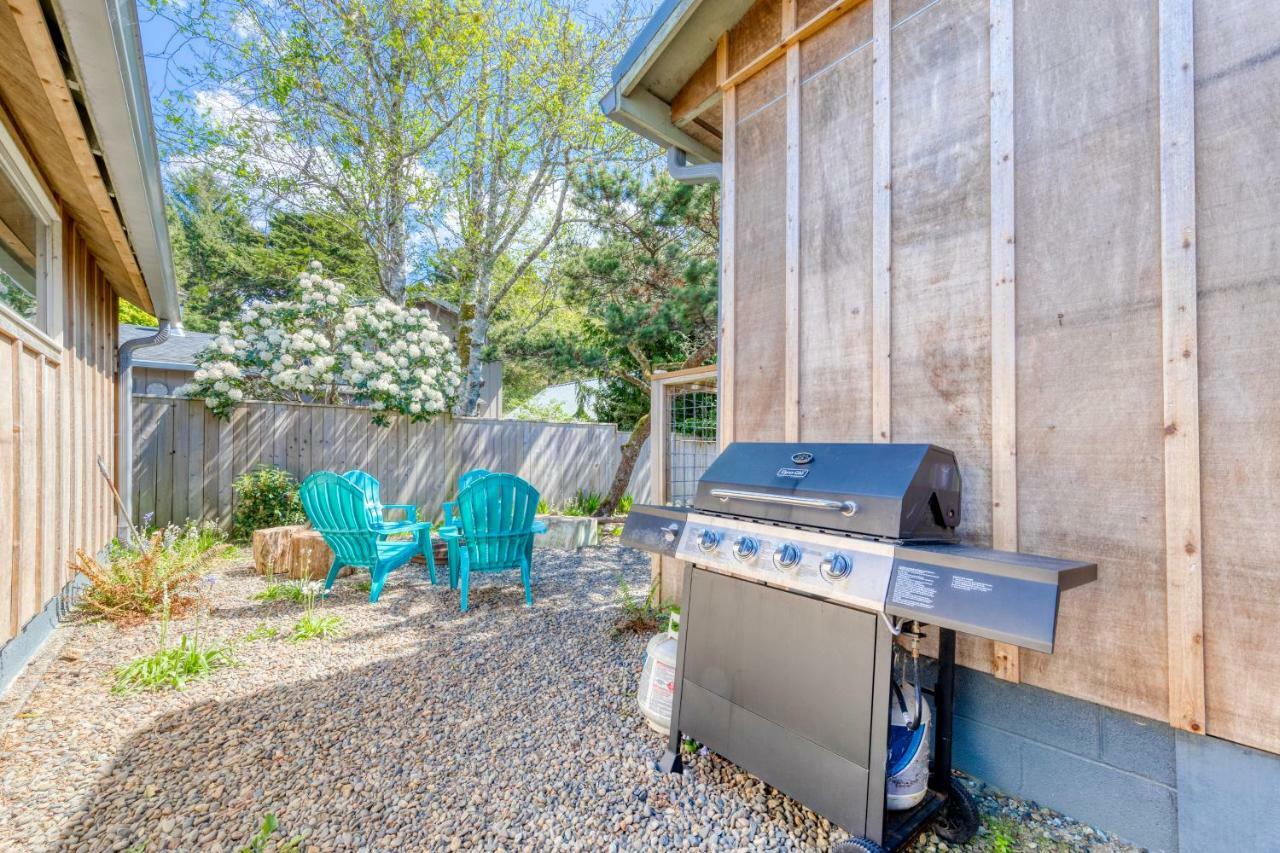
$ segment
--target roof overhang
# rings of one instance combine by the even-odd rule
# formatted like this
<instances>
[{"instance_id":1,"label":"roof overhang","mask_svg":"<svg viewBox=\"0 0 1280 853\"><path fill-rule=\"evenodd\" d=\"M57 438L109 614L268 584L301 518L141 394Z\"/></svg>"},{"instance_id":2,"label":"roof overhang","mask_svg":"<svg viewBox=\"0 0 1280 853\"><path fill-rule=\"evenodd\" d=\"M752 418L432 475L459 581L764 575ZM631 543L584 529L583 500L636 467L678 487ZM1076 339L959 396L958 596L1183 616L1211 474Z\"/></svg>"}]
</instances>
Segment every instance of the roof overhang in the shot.
<instances>
[{"instance_id":1,"label":"roof overhang","mask_svg":"<svg viewBox=\"0 0 1280 853\"><path fill-rule=\"evenodd\" d=\"M695 162L716 162L721 158L719 153L691 136L672 122L670 104L681 88L714 52L719 37L733 26L752 5L753 0L665 0L636 38L614 70L611 87L599 103L606 116L662 146L682 148Z\"/></svg>"},{"instance_id":2,"label":"roof overhang","mask_svg":"<svg viewBox=\"0 0 1280 853\"><path fill-rule=\"evenodd\" d=\"M165 215L165 205L136 9L133 0L60 0L58 14L73 63L126 231L157 317L175 322L180 321L180 306Z\"/></svg>"}]
</instances>

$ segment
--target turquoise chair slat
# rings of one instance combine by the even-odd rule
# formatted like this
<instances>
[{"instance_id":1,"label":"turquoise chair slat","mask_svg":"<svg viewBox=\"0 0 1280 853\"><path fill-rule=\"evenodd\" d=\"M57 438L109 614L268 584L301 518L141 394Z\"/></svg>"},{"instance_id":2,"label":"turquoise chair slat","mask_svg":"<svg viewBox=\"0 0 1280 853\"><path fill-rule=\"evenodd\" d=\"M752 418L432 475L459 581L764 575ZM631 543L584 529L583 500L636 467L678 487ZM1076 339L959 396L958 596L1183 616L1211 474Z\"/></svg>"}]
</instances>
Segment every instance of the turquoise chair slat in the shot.
<instances>
[{"instance_id":1,"label":"turquoise chair slat","mask_svg":"<svg viewBox=\"0 0 1280 853\"><path fill-rule=\"evenodd\" d=\"M459 493L474 481L493 472L480 468L474 468L460 475L458 479L458 489ZM456 501L452 501L443 503L442 508L445 527L457 526L458 521Z\"/></svg>"},{"instance_id":2,"label":"turquoise chair slat","mask_svg":"<svg viewBox=\"0 0 1280 853\"><path fill-rule=\"evenodd\" d=\"M445 536L456 551L459 563L458 582L461 589L460 605L463 612L468 611L470 578L472 573L520 569L526 604L532 604L531 576L532 548L539 493L533 486L514 474L488 474L473 480L460 492L456 501L461 524ZM459 535L465 541L465 545L456 546Z\"/></svg>"},{"instance_id":3,"label":"turquoise chair slat","mask_svg":"<svg viewBox=\"0 0 1280 853\"><path fill-rule=\"evenodd\" d=\"M364 493L371 522L378 524L393 524L403 526L417 522L417 506L405 504L383 504L381 494L381 483L370 474L360 469L352 469L341 475ZM405 520L390 522L385 521L385 513L386 509L397 509L405 511Z\"/></svg>"},{"instance_id":4,"label":"turquoise chair slat","mask_svg":"<svg viewBox=\"0 0 1280 853\"><path fill-rule=\"evenodd\" d=\"M371 574L370 603L377 601L389 572L406 564L419 552L424 555L432 583L437 583L430 537L430 524L422 523L389 525L371 513L367 491L348 477L330 472L316 472L309 476L300 487L300 497L305 512L314 529L320 533L334 554L334 560L325 582L325 591L330 590L342 566L365 567ZM389 534L414 533L413 541L396 541L385 539Z\"/></svg>"}]
</instances>

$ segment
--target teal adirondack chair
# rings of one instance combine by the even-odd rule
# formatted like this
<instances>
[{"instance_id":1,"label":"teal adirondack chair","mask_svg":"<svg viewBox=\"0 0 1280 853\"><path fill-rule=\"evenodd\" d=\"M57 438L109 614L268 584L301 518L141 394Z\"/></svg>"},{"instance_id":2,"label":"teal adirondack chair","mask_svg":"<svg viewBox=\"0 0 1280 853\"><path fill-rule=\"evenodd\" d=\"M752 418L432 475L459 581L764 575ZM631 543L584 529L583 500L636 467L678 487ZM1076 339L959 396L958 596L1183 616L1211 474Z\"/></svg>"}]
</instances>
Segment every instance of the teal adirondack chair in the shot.
<instances>
[{"instance_id":1,"label":"teal adirondack chair","mask_svg":"<svg viewBox=\"0 0 1280 853\"><path fill-rule=\"evenodd\" d=\"M446 530L457 530L460 523L457 513L456 500L446 502L442 505L443 519L443 525L438 535L447 542L447 554L451 588L456 588L459 568L457 538L446 538L444 534ZM460 493L472 482L493 473L483 468L477 468L466 471L458 477L458 493Z\"/></svg>"},{"instance_id":2,"label":"teal adirondack chair","mask_svg":"<svg viewBox=\"0 0 1280 853\"><path fill-rule=\"evenodd\" d=\"M546 524L535 520L540 495L535 488L514 474L487 474L472 482L460 492L456 502L460 519L459 527L441 531L442 538L454 541L458 554L458 584L461 590L460 605L462 612L468 611L470 579L473 573L520 569L527 605L532 605L531 572L533 536L537 533L546 531ZM460 536L466 544L457 543Z\"/></svg>"},{"instance_id":3,"label":"teal adirondack chair","mask_svg":"<svg viewBox=\"0 0 1280 853\"><path fill-rule=\"evenodd\" d=\"M358 469L352 469L341 475L360 489L365 495L372 521L379 523L407 526L417 523L417 506L409 504L383 504L381 500L381 486L379 481L369 473ZM389 509L405 511L405 519L392 522L385 521L385 512Z\"/></svg>"},{"instance_id":4,"label":"teal adirondack chair","mask_svg":"<svg viewBox=\"0 0 1280 853\"><path fill-rule=\"evenodd\" d=\"M344 477L335 473L322 471L311 474L300 487L300 496L304 510L314 529L319 531L335 556L325 582L325 591L329 592L342 566L365 567L371 572L370 603L377 601L389 572L406 564L418 553L424 554L432 583L437 583L430 538L430 524L426 522L388 524L374 521L371 517L365 492ZM414 539L407 541L387 539L391 534L414 533Z\"/></svg>"}]
</instances>

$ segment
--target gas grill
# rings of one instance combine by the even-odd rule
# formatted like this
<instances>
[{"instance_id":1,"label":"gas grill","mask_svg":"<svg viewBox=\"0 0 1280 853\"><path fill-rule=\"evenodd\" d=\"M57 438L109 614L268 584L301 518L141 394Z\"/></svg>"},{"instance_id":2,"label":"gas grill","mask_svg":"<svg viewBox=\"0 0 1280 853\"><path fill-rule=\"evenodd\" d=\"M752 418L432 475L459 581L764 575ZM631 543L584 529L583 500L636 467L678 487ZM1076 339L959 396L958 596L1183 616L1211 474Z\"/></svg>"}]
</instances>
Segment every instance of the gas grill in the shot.
<instances>
[{"instance_id":1,"label":"gas grill","mask_svg":"<svg viewBox=\"0 0 1280 853\"><path fill-rule=\"evenodd\" d=\"M950 777L955 631L1052 653L1059 593L1097 578L1094 564L975 547L956 540L961 516L961 477L953 452L927 444L805 444L740 442L728 446L701 477L692 507L633 506L623 533L624 543L686 562L670 739L661 768L680 773L682 737L697 740L856 835L893 849L905 844L931 820L954 824L972 804ZM886 810L886 769L895 639L901 632L919 639L924 624L938 629L937 676L932 692L934 745L927 793L917 806L903 811Z\"/></svg>"}]
</instances>

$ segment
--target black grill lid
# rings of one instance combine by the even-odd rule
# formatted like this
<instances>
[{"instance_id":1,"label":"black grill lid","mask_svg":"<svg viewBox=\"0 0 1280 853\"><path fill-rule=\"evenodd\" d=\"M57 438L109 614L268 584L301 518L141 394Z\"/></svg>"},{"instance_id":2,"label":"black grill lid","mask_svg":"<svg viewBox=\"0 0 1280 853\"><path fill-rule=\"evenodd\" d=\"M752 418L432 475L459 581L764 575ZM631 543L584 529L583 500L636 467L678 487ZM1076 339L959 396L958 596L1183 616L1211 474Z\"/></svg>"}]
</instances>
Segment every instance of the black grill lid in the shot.
<instances>
[{"instance_id":1,"label":"black grill lid","mask_svg":"<svg viewBox=\"0 0 1280 853\"><path fill-rule=\"evenodd\" d=\"M895 540L952 540L960 520L961 478L953 452L928 444L758 443L740 442L729 444L700 478L693 506L698 510L771 522Z\"/></svg>"}]
</instances>

